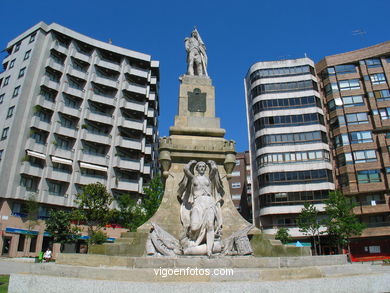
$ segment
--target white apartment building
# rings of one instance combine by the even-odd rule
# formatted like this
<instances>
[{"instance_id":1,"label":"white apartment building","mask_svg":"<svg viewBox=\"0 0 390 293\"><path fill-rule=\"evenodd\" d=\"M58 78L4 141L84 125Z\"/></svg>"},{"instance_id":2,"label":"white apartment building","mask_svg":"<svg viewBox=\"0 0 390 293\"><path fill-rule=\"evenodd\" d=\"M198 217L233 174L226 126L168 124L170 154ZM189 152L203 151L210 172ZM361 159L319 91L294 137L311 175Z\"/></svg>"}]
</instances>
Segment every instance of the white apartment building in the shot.
<instances>
[{"instance_id":1,"label":"white apartment building","mask_svg":"<svg viewBox=\"0 0 390 293\"><path fill-rule=\"evenodd\" d=\"M307 58L290 60L262 62L255 63L249 70L245 79L248 131L253 184L252 203L254 220L257 226L261 227L265 233L275 234L279 227L289 228L289 235L297 238L304 237L297 227L296 219L302 208L305 201L314 203L318 210L323 211L324 207L323 200L328 196L328 191L334 189L327 134L322 107L315 74L313 61Z\"/></svg>"},{"instance_id":2,"label":"white apartment building","mask_svg":"<svg viewBox=\"0 0 390 293\"><path fill-rule=\"evenodd\" d=\"M8 233L7 228L23 228L17 219L25 217L25 200L32 195L40 203L39 216L43 220L51 206L74 207L74 196L85 184L102 182L114 196L127 192L136 198L142 196L143 188L156 171L159 103L159 62L152 60L150 55L122 48L90 38L54 23L49 25L41 22L20 35L8 43L5 50L8 54L3 61L4 70L0 75L0 226L4 236L15 236Z\"/></svg>"}]
</instances>

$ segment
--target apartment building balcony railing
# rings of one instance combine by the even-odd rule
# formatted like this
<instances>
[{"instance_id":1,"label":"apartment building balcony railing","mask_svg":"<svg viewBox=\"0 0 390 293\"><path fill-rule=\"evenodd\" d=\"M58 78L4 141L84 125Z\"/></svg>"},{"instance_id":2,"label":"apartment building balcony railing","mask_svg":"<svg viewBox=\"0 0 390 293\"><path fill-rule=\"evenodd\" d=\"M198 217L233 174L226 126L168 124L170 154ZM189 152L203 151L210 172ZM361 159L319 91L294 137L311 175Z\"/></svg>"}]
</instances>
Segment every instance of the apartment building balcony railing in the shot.
<instances>
[{"instance_id":1,"label":"apartment building balcony railing","mask_svg":"<svg viewBox=\"0 0 390 293\"><path fill-rule=\"evenodd\" d=\"M146 135L153 135L153 127L147 127L146 130Z\"/></svg>"},{"instance_id":2,"label":"apartment building balcony railing","mask_svg":"<svg viewBox=\"0 0 390 293\"><path fill-rule=\"evenodd\" d=\"M73 49L72 54L71 52L71 56L82 61L89 63L91 63L91 55L88 54L82 51L78 51L77 49Z\"/></svg>"},{"instance_id":3,"label":"apartment building balcony railing","mask_svg":"<svg viewBox=\"0 0 390 293\"><path fill-rule=\"evenodd\" d=\"M114 96L108 95L98 94L91 90L88 94L88 99L90 99L92 101L102 103L107 105L114 106L116 102L116 98Z\"/></svg>"},{"instance_id":4,"label":"apartment building balcony railing","mask_svg":"<svg viewBox=\"0 0 390 293\"><path fill-rule=\"evenodd\" d=\"M95 142L107 145L110 145L112 140L112 136L111 135L103 134L105 133L94 132L90 130L83 129L82 132L82 139L84 139L88 141Z\"/></svg>"},{"instance_id":5,"label":"apartment building balcony railing","mask_svg":"<svg viewBox=\"0 0 390 293\"><path fill-rule=\"evenodd\" d=\"M51 167L47 174L47 178L58 181L66 182L70 182L71 178L71 173L61 170L57 169L53 169Z\"/></svg>"},{"instance_id":6,"label":"apartment building balcony railing","mask_svg":"<svg viewBox=\"0 0 390 293\"><path fill-rule=\"evenodd\" d=\"M88 74L88 72L86 71L82 71L73 67L69 67L68 71L66 72L70 75L76 77L80 79L87 80Z\"/></svg>"},{"instance_id":7,"label":"apartment building balcony railing","mask_svg":"<svg viewBox=\"0 0 390 293\"><path fill-rule=\"evenodd\" d=\"M155 111L156 110L152 109L149 108L147 112L147 117L153 118L154 116L155 118Z\"/></svg>"},{"instance_id":8,"label":"apartment building balcony railing","mask_svg":"<svg viewBox=\"0 0 390 293\"><path fill-rule=\"evenodd\" d=\"M149 92L149 94L148 99L152 101L155 101L156 99L156 94L153 92Z\"/></svg>"},{"instance_id":9,"label":"apartment building balcony railing","mask_svg":"<svg viewBox=\"0 0 390 293\"><path fill-rule=\"evenodd\" d=\"M64 64L57 61L58 60L53 60L55 59L49 57L49 58L46 63L46 67L49 67L57 71L62 72L63 72L65 67L64 68Z\"/></svg>"},{"instance_id":10,"label":"apartment building balcony railing","mask_svg":"<svg viewBox=\"0 0 390 293\"><path fill-rule=\"evenodd\" d=\"M144 113L145 111L145 103L142 103L134 101L129 101L124 98L122 98L120 102L120 107Z\"/></svg>"},{"instance_id":11,"label":"apartment building balcony railing","mask_svg":"<svg viewBox=\"0 0 390 293\"><path fill-rule=\"evenodd\" d=\"M74 116L79 118L81 114L81 109L79 108L73 108L65 105L65 103L61 102L59 107L58 110L58 111L67 115Z\"/></svg>"},{"instance_id":12,"label":"apartment building balcony railing","mask_svg":"<svg viewBox=\"0 0 390 293\"><path fill-rule=\"evenodd\" d=\"M51 45L51 49L53 49L65 55L67 55L69 49L63 44L57 41L54 41Z\"/></svg>"},{"instance_id":13,"label":"apartment building balcony railing","mask_svg":"<svg viewBox=\"0 0 390 293\"><path fill-rule=\"evenodd\" d=\"M16 189L16 197L19 198L26 198L26 195L28 198L28 195L35 195L39 193L39 189L34 187L32 187L18 186Z\"/></svg>"},{"instance_id":14,"label":"apartment building balcony railing","mask_svg":"<svg viewBox=\"0 0 390 293\"><path fill-rule=\"evenodd\" d=\"M86 119L98 122L98 123L102 123L110 125L114 124L113 123L113 119L112 115L104 113L92 111L90 109L86 111Z\"/></svg>"},{"instance_id":15,"label":"apartment building balcony railing","mask_svg":"<svg viewBox=\"0 0 390 293\"><path fill-rule=\"evenodd\" d=\"M75 153L74 149L66 149L56 146L53 151L53 154L54 156L69 159L73 159L74 153Z\"/></svg>"},{"instance_id":16,"label":"apartment building balcony railing","mask_svg":"<svg viewBox=\"0 0 390 293\"><path fill-rule=\"evenodd\" d=\"M126 128L140 130L142 131L143 129L143 122L139 120L133 119L129 119L124 117L120 117L118 120L118 125Z\"/></svg>"},{"instance_id":17,"label":"apartment building balcony railing","mask_svg":"<svg viewBox=\"0 0 390 293\"><path fill-rule=\"evenodd\" d=\"M75 182L76 182L82 185L85 185L99 182L105 185L107 184L107 178L103 176L98 176L94 175L84 174L80 173L77 177L76 175Z\"/></svg>"},{"instance_id":18,"label":"apartment building balcony railing","mask_svg":"<svg viewBox=\"0 0 390 293\"><path fill-rule=\"evenodd\" d=\"M37 177L41 177L43 172L43 168L40 167L35 165L31 165L31 163L27 161L23 162L22 161L22 165L20 171L21 174L25 174Z\"/></svg>"},{"instance_id":19,"label":"apartment building balcony railing","mask_svg":"<svg viewBox=\"0 0 390 293\"><path fill-rule=\"evenodd\" d=\"M124 81L123 89L133 93L144 95L147 95L147 86L144 86L133 83L126 81L125 83Z\"/></svg>"},{"instance_id":20,"label":"apartment building balcony railing","mask_svg":"<svg viewBox=\"0 0 390 293\"><path fill-rule=\"evenodd\" d=\"M47 87L55 90L58 91L60 87L60 83L56 81L50 79L48 76L44 75L41 80L41 84L46 86Z\"/></svg>"},{"instance_id":21,"label":"apartment building balcony railing","mask_svg":"<svg viewBox=\"0 0 390 293\"><path fill-rule=\"evenodd\" d=\"M81 88L77 88L71 87L67 83L64 87L64 92L70 95L75 96L80 98L84 98L83 97L85 90Z\"/></svg>"},{"instance_id":22,"label":"apartment building balcony railing","mask_svg":"<svg viewBox=\"0 0 390 293\"><path fill-rule=\"evenodd\" d=\"M122 157L117 156L114 162L114 167L119 167L117 168L125 169L136 170L136 171L140 170L140 162L141 161L128 158Z\"/></svg>"},{"instance_id":23,"label":"apartment building balcony railing","mask_svg":"<svg viewBox=\"0 0 390 293\"><path fill-rule=\"evenodd\" d=\"M131 149L140 150L142 149L142 145L140 140L133 139L122 137L124 136L118 136L115 144L121 147Z\"/></svg>"},{"instance_id":24,"label":"apartment building balcony railing","mask_svg":"<svg viewBox=\"0 0 390 293\"><path fill-rule=\"evenodd\" d=\"M51 127L51 122L49 121L43 121L39 118L41 117L33 116L32 120L31 121L31 126L45 131L48 133Z\"/></svg>"},{"instance_id":25,"label":"apartment building balcony railing","mask_svg":"<svg viewBox=\"0 0 390 293\"><path fill-rule=\"evenodd\" d=\"M147 154L151 154L152 152L152 145L148 144L146 146L145 144L144 153Z\"/></svg>"},{"instance_id":26,"label":"apartment building balcony railing","mask_svg":"<svg viewBox=\"0 0 390 293\"><path fill-rule=\"evenodd\" d=\"M144 69L132 66L128 64L127 64L125 68L125 72L131 75L132 75L145 79L147 79L149 74L149 70L148 69Z\"/></svg>"},{"instance_id":27,"label":"apartment building balcony railing","mask_svg":"<svg viewBox=\"0 0 390 293\"><path fill-rule=\"evenodd\" d=\"M81 155L80 158L80 160L90 163L94 164L103 165L108 165L109 160L109 156L103 154L88 152L84 150Z\"/></svg>"},{"instance_id":28,"label":"apartment building balcony railing","mask_svg":"<svg viewBox=\"0 0 390 293\"><path fill-rule=\"evenodd\" d=\"M28 138L26 144L26 149L27 149L41 153L46 153L47 148L47 144L37 143L35 139L33 138Z\"/></svg>"},{"instance_id":29,"label":"apartment building balcony railing","mask_svg":"<svg viewBox=\"0 0 390 293\"><path fill-rule=\"evenodd\" d=\"M121 178L117 178L116 184L116 188L120 190L123 190L137 192L139 191L139 186L138 181L134 180L125 179Z\"/></svg>"},{"instance_id":30,"label":"apartment building balcony railing","mask_svg":"<svg viewBox=\"0 0 390 293\"><path fill-rule=\"evenodd\" d=\"M118 87L119 81L117 78L112 78L108 76L103 75L98 73L94 73L92 77L92 81L99 84L106 86L111 87L116 89Z\"/></svg>"},{"instance_id":31,"label":"apartment building balcony railing","mask_svg":"<svg viewBox=\"0 0 390 293\"><path fill-rule=\"evenodd\" d=\"M120 72L120 69L122 67L118 64L108 60L104 59L99 56L97 57L96 63L97 65L105 68L110 69L114 71Z\"/></svg>"},{"instance_id":32,"label":"apartment building balcony railing","mask_svg":"<svg viewBox=\"0 0 390 293\"><path fill-rule=\"evenodd\" d=\"M151 76L150 81L151 84L155 84L156 86L157 82L157 78L156 77L152 77Z\"/></svg>"},{"instance_id":33,"label":"apartment building balcony railing","mask_svg":"<svg viewBox=\"0 0 390 293\"><path fill-rule=\"evenodd\" d=\"M52 111L54 111L56 105L55 102L52 101L47 99L43 96L41 96L43 95L39 96L38 101L38 105L42 106L44 108L48 109Z\"/></svg>"},{"instance_id":34,"label":"apartment building balcony railing","mask_svg":"<svg viewBox=\"0 0 390 293\"><path fill-rule=\"evenodd\" d=\"M62 126L58 121L57 124L55 128L55 132L61 135L69 137L76 137L77 135L77 131L79 131L75 128L69 128Z\"/></svg>"}]
</instances>

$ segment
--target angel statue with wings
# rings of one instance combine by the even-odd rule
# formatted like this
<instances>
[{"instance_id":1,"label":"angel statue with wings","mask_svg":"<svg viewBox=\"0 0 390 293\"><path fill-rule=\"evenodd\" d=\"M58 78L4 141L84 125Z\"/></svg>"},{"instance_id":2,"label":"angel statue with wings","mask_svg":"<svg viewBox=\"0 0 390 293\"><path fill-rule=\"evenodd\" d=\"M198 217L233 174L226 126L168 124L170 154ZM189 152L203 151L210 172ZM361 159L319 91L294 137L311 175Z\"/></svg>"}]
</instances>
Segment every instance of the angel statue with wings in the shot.
<instances>
[{"instance_id":1,"label":"angel statue with wings","mask_svg":"<svg viewBox=\"0 0 390 293\"><path fill-rule=\"evenodd\" d=\"M184 176L179 185L178 194L178 198L181 203L181 209L180 213L185 235L181 241L184 254L203 255L207 254L209 256L214 253L222 252L220 237L222 229L222 216L221 207L223 203L223 199L224 191L222 181L220 177L216 163L210 160L206 163L202 161L198 162L192 159L184 168ZM209 176L206 176L207 166L209 169Z\"/></svg>"}]
</instances>

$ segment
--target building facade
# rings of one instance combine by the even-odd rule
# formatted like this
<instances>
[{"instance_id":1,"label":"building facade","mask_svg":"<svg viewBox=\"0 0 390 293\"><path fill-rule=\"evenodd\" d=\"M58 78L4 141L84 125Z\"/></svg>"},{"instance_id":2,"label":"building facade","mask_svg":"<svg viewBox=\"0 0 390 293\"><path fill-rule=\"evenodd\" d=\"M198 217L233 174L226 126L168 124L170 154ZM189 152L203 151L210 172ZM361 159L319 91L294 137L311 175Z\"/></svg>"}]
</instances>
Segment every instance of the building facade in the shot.
<instances>
[{"instance_id":1,"label":"building facade","mask_svg":"<svg viewBox=\"0 0 390 293\"><path fill-rule=\"evenodd\" d=\"M232 200L236 208L240 213L247 221L252 222L252 208L251 179L252 181L251 175L250 160L248 151L244 152L240 152L236 154L236 164L232 172L229 182L230 193L232 197Z\"/></svg>"},{"instance_id":2,"label":"building facade","mask_svg":"<svg viewBox=\"0 0 390 293\"><path fill-rule=\"evenodd\" d=\"M288 228L291 236L297 239L306 238L299 230L296 223L296 219L303 207L304 202L312 202L319 211L325 210L323 202L327 197L329 190L333 190L334 186L326 126L313 61L307 58L290 60L262 62L255 63L249 70L245 79L245 84L250 157L252 169L252 194L253 216L255 224L263 229L264 233L275 234L280 227Z\"/></svg>"},{"instance_id":3,"label":"building facade","mask_svg":"<svg viewBox=\"0 0 390 293\"><path fill-rule=\"evenodd\" d=\"M151 56L92 39L54 23L50 25L41 22L9 42L5 50L8 54L3 61L4 70L0 75L0 204L2 238L0 244L3 254L12 256L38 253L41 249L44 236L44 224L26 232L26 201L31 198L39 203L39 219L44 220L52 207L74 207L75 194L86 184L102 182L115 197L125 192L135 198L142 197L143 187L151 178L156 169L159 103L159 62L151 60ZM23 239L26 233L36 238L34 246Z\"/></svg>"},{"instance_id":4,"label":"building facade","mask_svg":"<svg viewBox=\"0 0 390 293\"><path fill-rule=\"evenodd\" d=\"M360 237L354 239L351 244L351 253L355 256L386 254L390 256L390 218L389 199L390 159L389 154L390 146L390 41L370 47L350 52L326 57L316 64L316 71L319 78L324 107L325 115L329 125L329 133L331 138L332 154L334 158L334 169L336 180L336 187L353 200L357 206L354 211L367 227Z\"/></svg>"}]
</instances>

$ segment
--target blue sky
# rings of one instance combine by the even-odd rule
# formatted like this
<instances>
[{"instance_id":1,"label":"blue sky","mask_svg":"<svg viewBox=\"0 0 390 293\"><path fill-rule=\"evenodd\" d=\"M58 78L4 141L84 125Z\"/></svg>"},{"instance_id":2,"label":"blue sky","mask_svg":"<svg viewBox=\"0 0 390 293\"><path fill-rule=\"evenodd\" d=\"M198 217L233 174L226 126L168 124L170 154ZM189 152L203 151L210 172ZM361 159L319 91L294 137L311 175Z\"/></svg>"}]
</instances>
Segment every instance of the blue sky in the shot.
<instances>
[{"instance_id":1,"label":"blue sky","mask_svg":"<svg viewBox=\"0 0 390 293\"><path fill-rule=\"evenodd\" d=\"M1 5L2 15L0 21L0 47L5 48L7 42L40 21L48 23L55 22L78 32L102 41L114 40L112 44L153 55L153 59L161 61L160 100L161 104L160 125L160 135L167 135L177 113L178 88L179 84L178 77L186 71L184 41L196 24L206 46L209 60L208 72L216 89L216 115L221 118L221 126L227 130L226 138L236 140L238 151L248 150L248 146L243 79L250 66L257 61L274 60L303 57L305 53L317 63L325 56L354 50L390 40L389 22L390 0L338 0L316 1L296 0L268 1L264 0L218 1L184 1L156 0L142 1L96 0L92 1L80 0L55 1L39 0L19 0L15 1L4 1ZM356 36L351 32L361 29L365 34Z\"/></svg>"}]
</instances>

